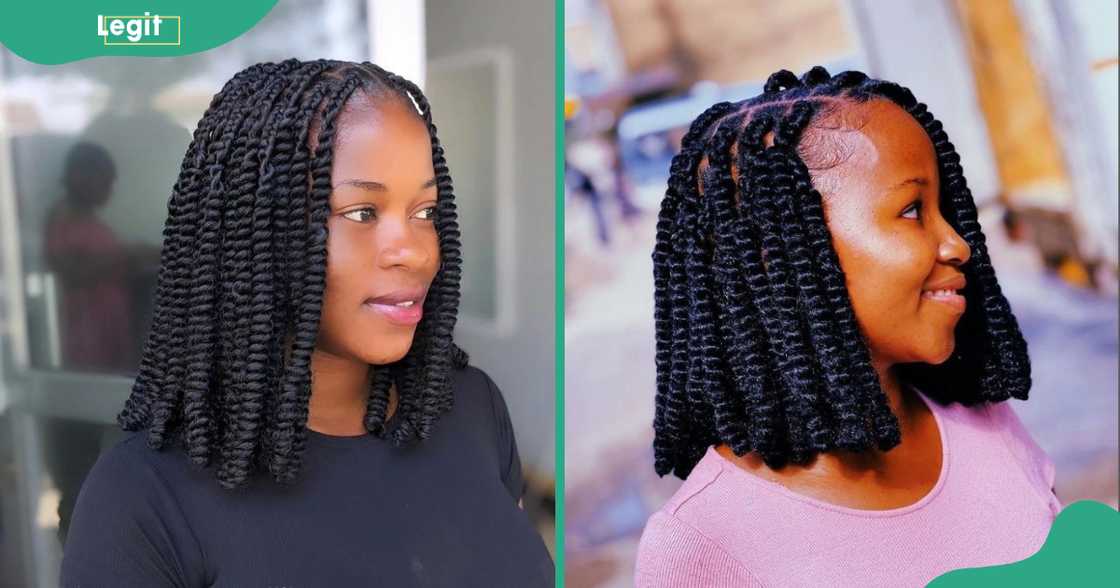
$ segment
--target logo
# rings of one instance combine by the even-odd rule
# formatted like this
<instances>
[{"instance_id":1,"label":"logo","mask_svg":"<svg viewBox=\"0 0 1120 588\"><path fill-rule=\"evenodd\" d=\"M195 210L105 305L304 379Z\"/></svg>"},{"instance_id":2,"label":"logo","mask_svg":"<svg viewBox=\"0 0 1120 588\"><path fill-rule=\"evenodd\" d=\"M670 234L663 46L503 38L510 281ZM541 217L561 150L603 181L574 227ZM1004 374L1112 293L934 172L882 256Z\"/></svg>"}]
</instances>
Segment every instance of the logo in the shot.
<instances>
[{"instance_id":1,"label":"logo","mask_svg":"<svg viewBox=\"0 0 1120 588\"><path fill-rule=\"evenodd\" d=\"M103 44L108 46L117 45L172 45L177 46L181 44L181 16L165 16L155 15L145 12L143 16L112 16L98 15L98 25L97 34L103 38Z\"/></svg>"}]
</instances>

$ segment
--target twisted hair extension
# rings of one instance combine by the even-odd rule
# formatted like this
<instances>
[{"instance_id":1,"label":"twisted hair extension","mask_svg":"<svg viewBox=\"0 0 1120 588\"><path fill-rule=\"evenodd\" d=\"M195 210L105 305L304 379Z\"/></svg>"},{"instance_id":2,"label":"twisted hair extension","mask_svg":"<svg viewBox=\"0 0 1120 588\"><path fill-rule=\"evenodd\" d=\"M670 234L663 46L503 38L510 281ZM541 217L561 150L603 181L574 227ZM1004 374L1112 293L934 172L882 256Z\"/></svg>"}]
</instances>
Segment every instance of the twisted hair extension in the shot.
<instances>
[{"instance_id":1,"label":"twisted hair extension","mask_svg":"<svg viewBox=\"0 0 1120 588\"><path fill-rule=\"evenodd\" d=\"M688 312L685 300L679 300L673 306L668 303L670 297L679 295L678 285L683 282L683 272L672 253L670 241L674 232L675 218L683 194L689 194L697 189L696 184L687 182L687 171L698 165L701 155L697 139L711 123L731 110L732 104L724 102L714 105L696 119L682 140L682 149L672 160L669 185L658 220L656 245L653 254L654 263L656 355L657 375L657 398L655 414L655 453L658 471L674 468L679 459L678 450L688 445L678 441L689 436L688 426L691 421L681 395L668 393L683 386L687 350L685 346L687 339L683 332L688 326L682 314Z\"/></svg>"},{"instance_id":2,"label":"twisted hair extension","mask_svg":"<svg viewBox=\"0 0 1120 588\"><path fill-rule=\"evenodd\" d=\"M691 305L695 318L690 317L690 327L702 335L704 378L696 383L713 407L713 416L718 437L737 447L748 448L746 428L740 417L743 411L742 399L726 393L727 387L719 381L721 373L725 371L718 347L722 341L727 341L730 333L723 315L714 316L722 306L737 303L739 291L729 257L727 244L720 243L711 254L709 265L711 269L710 284L704 283L690 292L692 296ZM728 211L733 206L734 188L731 172L731 144L736 138L741 117L725 118L713 135L706 151L707 171L702 179L705 198L701 204L706 215L703 226L710 227L709 232L723 231L731 220ZM701 246L694 239L691 245L690 271L706 272ZM746 376L737 369L740 365L728 361L726 368L731 371L730 377L739 379ZM723 305L718 304L720 293L724 294ZM713 331L714 322L720 333ZM693 235L704 240L705 235Z\"/></svg>"},{"instance_id":3,"label":"twisted hair extension","mask_svg":"<svg viewBox=\"0 0 1120 588\"><path fill-rule=\"evenodd\" d=\"M721 240L735 244L726 257L739 262L734 268L748 280L735 279L731 284L739 284L739 289L734 291L737 304L743 311L727 343L732 364L741 364L740 370L746 375L741 390L746 402L751 447L776 467L786 458L788 443L783 424L786 420L780 389L775 383L779 377L776 364L765 360L777 348L766 335L765 328L773 329L773 314L767 312L770 307L769 285L764 273L758 231L737 211L741 203L740 193L751 193L756 177L748 171L763 149L764 136L773 126L774 119L766 114L756 117L746 126L737 143L739 178L735 197L736 207L728 210L728 229L723 232ZM734 318L737 309L729 304L724 316Z\"/></svg>"},{"instance_id":4,"label":"twisted hair extension","mask_svg":"<svg viewBox=\"0 0 1120 588\"><path fill-rule=\"evenodd\" d=\"M195 222L195 208L193 199L183 199L182 194L191 192L200 167L198 147L209 135L216 118L212 114L226 97L232 95L240 82L253 68L249 68L235 75L225 86L222 91L215 95L194 132L183 161L180 174L172 188L172 194L169 200L169 215L163 231L163 246L161 250L161 261L158 273L155 306L156 313L165 308L169 292L182 292L181 273L177 271L186 266L177 257L182 250L182 239L193 238ZM165 329L150 329L145 347L153 351L144 354L141 360L136 381L139 385L147 387L164 377L168 358L164 352L170 335ZM144 421L150 417L154 395L130 395L118 420L130 422Z\"/></svg>"},{"instance_id":5,"label":"twisted hair extension","mask_svg":"<svg viewBox=\"0 0 1120 588\"><path fill-rule=\"evenodd\" d=\"M416 85L371 63L290 60L258 64L236 73L213 98L193 134L169 198L153 320L132 392L117 419L124 430L145 430L148 443L154 450L179 444L198 467L212 467L223 488L241 487L257 472L267 471L276 482L291 483L298 478L306 445L306 425L311 382L310 363L319 327L325 283L333 150L339 115L355 92L363 92L374 100L399 100L413 107L429 129L437 186L436 225L442 262L429 292L412 347L401 361L371 370L365 425L370 433L400 446L428 438L438 417L452 408L451 370L466 366L468 356L451 340L458 308L461 267L460 237L450 175L426 98ZM397 401L392 420L387 418L394 391Z\"/></svg>"},{"instance_id":6,"label":"twisted hair extension","mask_svg":"<svg viewBox=\"0 0 1120 588\"><path fill-rule=\"evenodd\" d=\"M703 420L703 427L696 428L696 433L704 436L697 438L696 450L700 448L710 436L709 430L714 428L730 439L742 438L734 404L720 394L723 368L719 353L713 304L712 256L704 242L707 238L705 228L711 227L713 220L712 209L697 198L697 191L692 189L687 200L686 214L694 215L695 221L690 228L679 235L679 247L685 251L684 272L697 286L687 291L689 307L688 328L688 351L690 359L686 384L686 394L691 411ZM738 118L725 118L715 131L706 154L709 172L702 181L707 185L718 181L717 175L729 166L716 167L712 159L723 160L734 137ZM689 460L700 455L688 455Z\"/></svg>"},{"instance_id":7,"label":"twisted hair extension","mask_svg":"<svg viewBox=\"0 0 1120 588\"><path fill-rule=\"evenodd\" d=\"M739 103L717 103L695 119L673 160L657 224L656 243L652 255L654 270L657 389L654 428L655 471L685 478L709 446L726 443L738 456L755 451L770 467L806 462L820 452L887 450L901 442L899 424L888 403L856 319L808 161L820 157L812 143L801 140L809 130L843 106L875 99L889 100L909 113L922 126L933 144L941 180L941 210L972 251L968 262L960 266L966 277L966 311L956 327L956 350L943 364L900 364L899 375L938 402L972 404L1027 397L1031 382L1026 343L996 279L960 161L940 122L906 88L850 70L833 76L818 65L799 77L784 69L768 77L761 94Z\"/></svg>"}]
</instances>

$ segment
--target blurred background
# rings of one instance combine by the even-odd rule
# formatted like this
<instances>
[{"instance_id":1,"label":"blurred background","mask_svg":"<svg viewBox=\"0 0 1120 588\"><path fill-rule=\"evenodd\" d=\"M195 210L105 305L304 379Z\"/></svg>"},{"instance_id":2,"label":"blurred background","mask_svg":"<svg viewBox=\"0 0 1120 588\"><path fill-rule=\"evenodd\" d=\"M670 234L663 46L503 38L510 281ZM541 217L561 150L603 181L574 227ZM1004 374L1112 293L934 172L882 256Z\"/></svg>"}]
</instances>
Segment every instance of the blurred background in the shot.
<instances>
[{"instance_id":1,"label":"blurred background","mask_svg":"<svg viewBox=\"0 0 1120 588\"><path fill-rule=\"evenodd\" d=\"M1117 506L1118 309L1117 304L1117 3L1113 0L794 0L567 0L565 20L566 101L565 242L565 544L568 587L631 586L636 545L646 519L678 488L679 479L656 477L652 465L652 420L655 383L651 256L656 218L672 156L688 123L712 103L756 96L769 73L784 68L799 74L820 63L834 73L851 68L905 85L939 117L960 153L1002 287L1028 339L1034 378L1030 402L1014 402L1016 412L1057 465L1057 495L1065 503L1088 498Z\"/></svg>"},{"instance_id":2,"label":"blurred background","mask_svg":"<svg viewBox=\"0 0 1120 588\"><path fill-rule=\"evenodd\" d=\"M464 284L457 340L501 387L510 409L529 486L525 505L551 549L554 536L554 201L555 6L551 0L510 3L493 0L282 0L258 25L232 42L199 54L168 59L96 58L59 66L33 65L0 46L0 453L0 587L55 586L68 522L80 485L96 458L121 436L113 421L128 395L150 321L167 200L194 127L211 98L232 75L250 64L294 57L370 60L420 83L430 99L455 183L463 236Z\"/></svg>"}]
</instances>

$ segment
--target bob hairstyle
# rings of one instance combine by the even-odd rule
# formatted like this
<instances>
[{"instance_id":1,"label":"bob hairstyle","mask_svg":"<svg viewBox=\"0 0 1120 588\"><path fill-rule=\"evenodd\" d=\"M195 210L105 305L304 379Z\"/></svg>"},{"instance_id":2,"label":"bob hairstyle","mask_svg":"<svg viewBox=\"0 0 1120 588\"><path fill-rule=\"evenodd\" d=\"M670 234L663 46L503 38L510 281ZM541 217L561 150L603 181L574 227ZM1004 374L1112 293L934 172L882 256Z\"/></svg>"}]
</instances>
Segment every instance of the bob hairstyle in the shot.
<instances>
[{"instance_id":1,"label":"bob hairstyle","mask_svg":"<svg viewBox=\"0 0 1120 588\"><path fill-rule=\"evenodd\" d=\"M376 368L371 379L365 425L369 432L400 446L427 438L436 419L452 407L451 370L466 365L467 357L451 340L458 307L461 264L459 232L450 176L426 98L416 85L371 63L289 60L278 63L258 63L236 74L213 99L194 132L168 205L153 321L131 395L117 420L124 430L146 430L149 447L161 449L173 442L185 448L191 462L204 468L214 464L216 478L225 489L243 485L256 470L268 470L276 482L290 483L298 477L305 448L310 388L310 360L318 332L325 282L333 141L340 112L354 92L363 92L373 100L399 100L414 110L429 130L438 192L435 219L442 262L424 304L424 314L409 352L397 363ZM399 400L391 429L385 425L390 390L395 385Z\"/></svg>"},{"instance_id":2,"label":"bob hairstyle","mask_svg":"<svg viewBox=\"0 0 1120 588\"><path fill-rule=\"evenodd\" d=\"M956 349L943 364L900 364L899 376L941 404L959 402L966 405L1027 397L1031 382L1026 343L996 279L960 159L938 120L904 87L851 70L832 76L818 65L799 78L785 69L769 76L762 94L739 103L716 103L693 121L673 162L657 225L654 265L657 386L654 447L656 473L686 477L710 445L727 444L738 456L754 451L772 468L806 462L820 452L887 450L901 442L898 421L890 409L857 322L823 212L821 197L806 162L831 157L817 141L802 141L803 133L851 104L882 98L902 108L920 124L933 144L941 181L940 206L950 224L970 246L971 256L965 265L967 309L955 329Z\"/></svg>"}]
</instances>

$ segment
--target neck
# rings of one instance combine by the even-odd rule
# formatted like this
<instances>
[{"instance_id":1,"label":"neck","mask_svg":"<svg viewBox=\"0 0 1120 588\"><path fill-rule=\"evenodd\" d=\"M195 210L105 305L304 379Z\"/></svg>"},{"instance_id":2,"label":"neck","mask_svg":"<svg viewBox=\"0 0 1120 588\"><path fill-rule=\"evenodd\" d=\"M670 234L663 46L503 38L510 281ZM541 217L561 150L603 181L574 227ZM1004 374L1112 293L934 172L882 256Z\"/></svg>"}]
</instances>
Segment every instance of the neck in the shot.
<instances>
[{"instance_id":1,"label":"neck","mask_svg":"<svg viewBox=\"0 0 1120 588\"><path fill-rule=\"evenodd\" d=\"M903 386L895 368L896 364L892 361L884 359L873 354L871 363L878 375L882 390L887 399L888 405L898 419L901 432L904 438L912 423L911 416L915 399L911 391Z\"/></svg>"},{"instance_id":2,"label":"neck","mask_svg":"<svg viewBox=\"0 0 1120 588\"><path fill-rule=\"evenodd\" d=\"M369 379L371 374L369 365L361 361L332 354L317 348L312 353L311 364L312 380L307 427L323 434L342 436L358 435L366 433L364 422L367 404Z\"/></svg>"}]
</instances>

